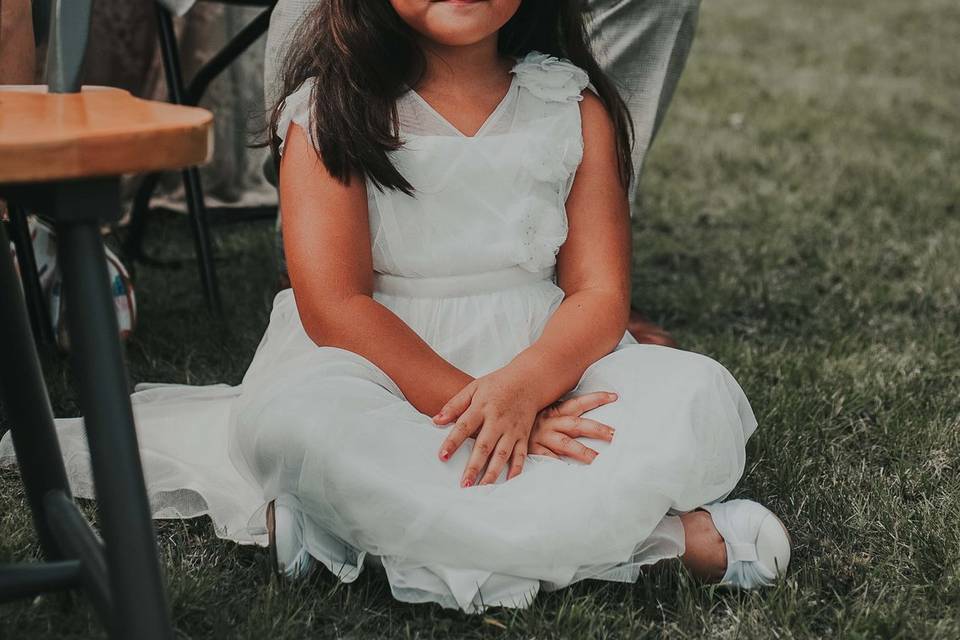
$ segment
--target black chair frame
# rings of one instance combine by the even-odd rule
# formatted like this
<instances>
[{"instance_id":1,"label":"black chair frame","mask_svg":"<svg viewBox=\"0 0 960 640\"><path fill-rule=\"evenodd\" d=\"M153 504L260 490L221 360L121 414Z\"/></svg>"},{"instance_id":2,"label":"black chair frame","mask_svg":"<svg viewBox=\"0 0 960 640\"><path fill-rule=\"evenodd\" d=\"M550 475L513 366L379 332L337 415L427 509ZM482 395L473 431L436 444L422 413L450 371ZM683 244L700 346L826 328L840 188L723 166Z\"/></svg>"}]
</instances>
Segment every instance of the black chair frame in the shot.
<instances>
[{"instance_id":1,"label":"black chair frame","mask_svg":"<svg viewBox=\"0 0 960 640\"><path fill-rule=\"evenodd\" d=\"M113 639L172 640L173 632L158 559L156 540L142 471L117 320L100 229L101 224L116 222L121 216L119 177L97 177L22 184L0 183L0 196L10 204L11 224L24 277L23 288L10 256L0 254L0 402L6 414L23 484L44 561L0 565L0 602L68 589L83 589ZM86 520L73 500L56 432L31 323L42 333L50 327L41 314L42 301L24 210L29 209L52 221L58 236L57 251L62 274L73 371L86 430L102 540ZM80 69L88 37L92 0L52 0L34 0L34 6L50 16L51 33L47 74L50 93L74 93L80 90ZM6 224L0 224L0 246L5 254L9 242Z\"/></svg>"},{"instance_id":2,"label":"black chair frame","mask_svg":"<svg viewBox=\"0 0 960 640\"><path fill-rule=\"evenodd\" d=\"M11 259L0 255L0 399L8 419L22 480L45 561L0 566L0 602L34 596L44 592L80 588L86 592L112 638L172 639L172 630L157 557L157 550L139 455L118 328L100 230L101 223L116 221L120 215L118 178L101 178L36 185L2 185L0 196L55 220L71 344L72 365L87 429L103 542L91 528L73 501L54 426L51 408L21 288ZM5 226L0 224L0 247L8 242Z\"/></svg>"},{"instance_id":3,"label":"black chair frame","mask_svg":"<svg viewBox=\"0 0 960 640\"><path fill-rule=\"evenodd\" d=\"M180 52L171 13L163 6L155 1L161 52L170 101L176 104L197 106L211 82L267 31L272 10L277 0L200 0L239 6L263 7L264 11L260 13L199 69L189 84L185 83L180 62ZM197 258L201 284L208 308L218 316L223 312L211 241L209 216L205 205L199 172L195 166L182 171L182 176ZM156 267L179 266L178 262L167 262L150 257L143 248L147 227L150 200L158 184L160 173L145 175L135 195L130 223L123 247L124 255L132 260Z\"/></svg>"}]
</instances>

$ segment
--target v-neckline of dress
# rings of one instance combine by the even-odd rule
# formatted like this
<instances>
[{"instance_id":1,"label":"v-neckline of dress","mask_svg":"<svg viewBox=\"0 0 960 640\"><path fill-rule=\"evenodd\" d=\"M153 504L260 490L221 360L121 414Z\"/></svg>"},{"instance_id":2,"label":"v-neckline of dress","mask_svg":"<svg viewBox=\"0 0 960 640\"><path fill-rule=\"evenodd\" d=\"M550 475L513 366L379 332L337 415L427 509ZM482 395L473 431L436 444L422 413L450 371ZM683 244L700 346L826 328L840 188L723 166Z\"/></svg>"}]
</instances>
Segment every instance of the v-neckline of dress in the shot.
<instances>
[{"instance_id":1,"label":"v-neckline of dress","mask_svg":"<svg viewBox=\"0 0 960 640\"><path fill-rule=\"evenodd\" d=\"M474 139L479 137L492 123L505 107L509 100L517 85L517 75L511 72L511 80L506 92L473 135L468 135L457 127L444 116L413 88L409 89L410 94L427 110L442 123L456 133L458 137L466 139Z\"/></svg>"}]
</instances>

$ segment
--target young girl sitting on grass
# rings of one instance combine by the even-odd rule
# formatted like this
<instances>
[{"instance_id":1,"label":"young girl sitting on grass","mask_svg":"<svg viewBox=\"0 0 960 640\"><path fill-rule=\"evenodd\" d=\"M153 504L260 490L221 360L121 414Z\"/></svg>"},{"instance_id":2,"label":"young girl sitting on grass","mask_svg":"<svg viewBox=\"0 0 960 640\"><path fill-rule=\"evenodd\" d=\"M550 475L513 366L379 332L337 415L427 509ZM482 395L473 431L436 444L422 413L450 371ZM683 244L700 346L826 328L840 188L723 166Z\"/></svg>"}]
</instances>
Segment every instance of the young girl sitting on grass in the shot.
<instances>
[{"instance_id":1,"label":"young girl sitting on grass","mask_svg":"<svg viewBox=\"0 0 960 640\"><path fill-rule=\"evenodd\" d=\"M631 241L625 184L630 174L630 122L624 106L585 44L582 4L575 0L327 0L308 16L292 47L283 77L286 97L273 114L291 289L277 295L267 331L240 387L152 387L134 396L148 486L159 516L211 514L219 536L245 542L270 542L279 572L302 577L318 562L349 582L370 562L382 567L396 598L410 602L431 601L472 612L491 605L525 606L541 588L556 589L586 578L635 582L641 566L676 557L697 577L746 589L771 584L784 573L790 557L790 542L783 524L765 507L747 500L724 501L744 472L746 443L757 423L741 388L727 370L704 355L637 343L625 332L630 298Z\"/></svg>"}]
</instances>

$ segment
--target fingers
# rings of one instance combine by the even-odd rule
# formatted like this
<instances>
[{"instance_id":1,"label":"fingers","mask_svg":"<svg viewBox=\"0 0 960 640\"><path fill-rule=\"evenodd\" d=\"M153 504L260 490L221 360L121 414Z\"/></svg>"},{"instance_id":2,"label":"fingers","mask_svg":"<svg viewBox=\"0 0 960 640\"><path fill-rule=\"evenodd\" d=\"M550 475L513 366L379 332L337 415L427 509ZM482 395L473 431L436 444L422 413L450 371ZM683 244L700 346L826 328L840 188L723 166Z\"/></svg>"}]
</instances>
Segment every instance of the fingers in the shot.
<instances>
[{"instance_id":1,"label":"fingers","mask_svg":"<svg viewBox=\"0 0 960 640\"><path fill-rule=\"evenodd\" d=\"M571 398L560 403L557 407L557 413L560 415L568 415L579 416L588 411L612 402L617 400L617 394L608 392L592 392Z\"/></svg>"},{"instance_id":2,"label":"fingers","mask_svg":"<svg viewBox=\"0 0 960 640\"><path fill-rule=\"evenodd\" d=\"M493 433L491 429L481 429L475 443L461 479L461 487L468 487L473 486L479 478L481 472L494 452L500 438L499 434Z\"/></svg>"},{"instance_id":3,"label":"fingers","mask_svg":"<svg viewBox=\"0 0 960 640\"><path fill-rule=\"evenodd\" d=\"M567 415L547 419L547 424L552 431L558 431L572 438L585 437L611 442L616 431L612 427L594 420Z\"/></svg>"},{"instance_id":4,"label":"fingers","mask_svg":"<svg viewBox=\"0 0 960 640\"><path fill-rule=\"evenodd\" d=\"M504 435L499 440L487 465L487 469L479 483L481 485L494 483L497 479L504 468L511 459L516 443L511 437Z\"/></svg>"},{"instance_id":5,"label":"fingers","mask_svg":"<svg viewBox=\"0 0 960 640\"><path fill-rule=\"evenodd\" d=\"M529 449L529 454L534 455L541 455L559 459L559 456L550 450L543 446L538 444L532 444Z\"/></svg>"},{"instance_id":6,"label":"fingers","mask_svg":"<svg viewBox=\"0 0 960 640\"><path fill-rule=\"evenodd\" d=\"M435 425L446 425L451 423L458 419L469 406L473 397L476 387L472 381L450 399L432 419Z\"/></svg>"},{"instance_id":7,"label":"fingers","mask_svg":"<svg viewBox=\"0 0 960 640\"><path fill-rule=\"evenodd\" d=\"M552 431L544 435L541 441L542 445L546 447L559 456L563 456L589 464L596 458L598 452L586 446L567 435L560 432Z\"/></svg>"},{"instance_id":8,"label":"fingers","mask_svg":"<svg viewBox=\"0 0 960 640\"><path fill-rule=\"evenodd\" d=\"M482 415L477 411L470 411L468 410L460 416L442 444L439 452L439 456L442 461L447 461L460 447L466 439L472 436L480 429L482 422Z\"/></svg>"},{"instance_id":9,"label":"fingers","mask_svg":"<svg viewBox=\"0 0 960 640\"><path fill-rule=\"evenodd\" d=\"M514 449L510 466L507 477L507 481L519 475L522 471L526 456L527 445L522 441L517 443Z\"/></svg>"}]
</instances>

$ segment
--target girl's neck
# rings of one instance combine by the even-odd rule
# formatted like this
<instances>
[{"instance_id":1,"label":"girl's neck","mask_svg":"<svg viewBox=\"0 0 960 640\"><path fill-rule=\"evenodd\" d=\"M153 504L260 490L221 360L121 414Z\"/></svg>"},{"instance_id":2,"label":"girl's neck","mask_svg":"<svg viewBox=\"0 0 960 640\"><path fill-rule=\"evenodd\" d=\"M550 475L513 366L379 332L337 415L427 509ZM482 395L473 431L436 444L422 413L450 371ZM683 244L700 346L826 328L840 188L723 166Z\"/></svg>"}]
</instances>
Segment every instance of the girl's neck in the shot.
<instances>
[{"instance_id":1,"label":"girl's neck","mask_svg":"<svg viewBox=\"0 0 960 640\"><path fill-rule=\"evenodd\" d=\"M438 93L471 93L482 92L501 85L507 77L512 64L510 60L500 55L497 46L497 34L493 34L482 41L470 45L454 46L444 45L422 39L421 45L426 61L426 69L416 88Z\"/></svg>"}]
</instances>

